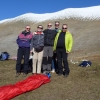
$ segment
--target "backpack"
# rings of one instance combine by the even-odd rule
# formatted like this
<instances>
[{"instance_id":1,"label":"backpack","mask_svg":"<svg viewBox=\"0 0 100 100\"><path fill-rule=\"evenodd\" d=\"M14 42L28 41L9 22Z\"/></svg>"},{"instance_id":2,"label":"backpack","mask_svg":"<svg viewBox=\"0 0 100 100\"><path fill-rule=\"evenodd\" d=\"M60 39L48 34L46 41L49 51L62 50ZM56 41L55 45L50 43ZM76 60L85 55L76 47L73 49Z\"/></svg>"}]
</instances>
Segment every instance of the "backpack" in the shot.
<instances>
[{"instance_id":1,"label":"backpack","mask_svg":"<svg viewBox=\"0 0 100 100\"><path fill-rule=\"evenodd\" d=\"M0 60L2 57L2 55L0 51Z\"/></svg>"},{"instance_id":2,"label":"backpack","mask_svg":"<svg viewBox=\"0 0 100 100\"><path fill-rule=\"evenodd\" d=\"M0 58L0 60L8 60L10 56L8 52L2 52Z\"/></svg>"},{"instance_id":3,"label":"backpack","mask_svg":"<svg viewBox=\"0 0 100 100\"><path fill-rule=\"evenodd\" d=\"M91 61L83 61L83 62L79 64L79 66L86 67L91 66L92 65Z\"/></svg>"}]
</instances>

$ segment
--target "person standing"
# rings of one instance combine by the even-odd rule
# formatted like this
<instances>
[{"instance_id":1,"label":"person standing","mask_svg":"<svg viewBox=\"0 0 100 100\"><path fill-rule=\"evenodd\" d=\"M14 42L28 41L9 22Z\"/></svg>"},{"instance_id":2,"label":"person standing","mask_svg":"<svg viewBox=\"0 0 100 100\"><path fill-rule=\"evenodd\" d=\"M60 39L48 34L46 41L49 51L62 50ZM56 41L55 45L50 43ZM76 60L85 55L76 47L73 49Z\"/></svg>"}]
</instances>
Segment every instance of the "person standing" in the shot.
<instances>
[{"instance_id":1,"label":"person standing","mask_svg":"<svg viewBox=\"0 0 100 100\"><path fill-rule=\"evenodd\" d=\"M33 69L32 74L36 75L34 74L40 74L41 72L41 67L43 55L44 41L44 34L42 30L43 30L43 26L42 25L38 25L37 30L37 31L33 33L33 37L31 43L31 54L33 51L34 56L33 54Z\"/></svg>"},{"instance_id":2,"label":"person standing","mask_svg":"<svg viewBox=\"0 0 100 100\"><path fill-rule=\"evenodd\" d=\"M32 38L32 34L30 30L30 26L28 25L24 28L26 29L22 32L21 32L16 41L18 45L19 49L18 47L17 55L16 68L16 75L14 76L18 77L20 75L21 71L21 65L22 67L21 63L22 59L24 59L23 70L23 74L25 77L28 73L28 64L30 52L30 43Z\"/></svg>"},{"instance_id":3,"label":"person standing","mask_svg":"<svg viewBox=\"0 0 100 100\"><path fill-rule=\"evenodd\" d=\"M55 71L58 75L58 69L57 60L57 56L56 52L53 52L53 56L52 65L52 71L50 72L55 73ZM60 26L60 22L59 21L55 21L55 29L58 33L60 31L59 26Z\"/></svg>"},{"instance_id":4,"label":"person standing","mask_svg":"<svg viewBox=\"0 0 100 100\"><path fill-rule=\"evenodd\" d=\"M60 29L59 30L60 22L59 21L55 21L55 29L58 33Z\"/></svg>"},{"instance_id":5,"label":"person standing","mask_svg":"<svg viewBox=\"0 0 100 100\"><path fill-rule=\"evenodd\" d=\"M53 49L55 53L56 51L57 55L58 69L59 74L58 72L58 74L59 76L63 74L64 73L64 78L65 77L67 77L68 76L70 71L67 58L68 58L69 51L70 53L72 48L73 43L73 39L71 33L66 29L68 28L67 24L63 24L62 26L62 30L59 32L57 34L54 41L54 45ZM63 71L62 61L63 59L64 68L64 72Z\"/></svg>"},{"instance_id":6,"label":"person standing","mask_svg":"<svg viewBox=\"0 0 100 100\"><path fill-rule=\"evenodd\" d=\"M53 30L52 27L52 23L48 23L47 27L48 28L43 31L44 33L44 47L43 60L43 73L46 74L50 73L51 69L51 66L53 54L53 49L54 39L56 35L57 31L56 33L56 30Z\"/></svg>"}]
</instances>

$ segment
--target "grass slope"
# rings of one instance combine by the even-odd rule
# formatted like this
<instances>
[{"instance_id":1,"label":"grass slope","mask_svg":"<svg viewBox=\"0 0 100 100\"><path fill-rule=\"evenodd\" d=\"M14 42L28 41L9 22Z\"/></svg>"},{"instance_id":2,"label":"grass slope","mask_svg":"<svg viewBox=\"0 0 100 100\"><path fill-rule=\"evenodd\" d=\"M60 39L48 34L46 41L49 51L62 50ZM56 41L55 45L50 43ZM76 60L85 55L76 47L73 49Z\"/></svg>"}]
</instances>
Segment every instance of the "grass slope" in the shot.
<instances>
[{"instance_id":1,"label":"grass slope","mask_svg":"<svg viewBox=\"0 0 100 100\"><path fill-rule=\"evenodd\" d=\"M93 60L92 63L93 63L91 67L89 67L83 68L78 66L78 64L73 64L69 63L71 72L70 71L70 75L66 78L63 78L63 76L57 76L57 74L52 74L51 81L51 82L44 85L43 85L37 89L20 95L12 99L13 100L100 100L100 68L100 64L99 59L97 60ZM20 81L26 78L23 78L21 74L20 76L16 78L15 75L15 63L17 62L10 60L6 61L0 61L0 86L6 85L9 84L14 84L19 81ZM30 76L31 74L30 72L27 77Z\"/></svg>"}]
</instances>

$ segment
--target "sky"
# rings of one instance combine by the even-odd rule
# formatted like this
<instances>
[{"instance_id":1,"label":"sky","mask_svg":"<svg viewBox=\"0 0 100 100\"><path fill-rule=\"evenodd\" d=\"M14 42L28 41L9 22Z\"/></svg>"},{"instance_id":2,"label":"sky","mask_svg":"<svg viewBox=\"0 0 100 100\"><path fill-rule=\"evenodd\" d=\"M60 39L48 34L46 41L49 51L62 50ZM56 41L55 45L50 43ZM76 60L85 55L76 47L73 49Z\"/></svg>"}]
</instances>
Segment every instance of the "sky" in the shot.
<instances>
[{"instance_id":1,"label":"sky","mask_svg":"<svg viewBox=\"0 0 100 100\"><path fill-rule=\"evenodd\" d=\"M100 6L100 0L0 0L0 21L6 19L13 18L19 16L23 14L30 13L42 14L47 13L51 13L59 11L64 9L71 8L80 8L87 7L96 6Z\"/></svg>"}]
</instances>

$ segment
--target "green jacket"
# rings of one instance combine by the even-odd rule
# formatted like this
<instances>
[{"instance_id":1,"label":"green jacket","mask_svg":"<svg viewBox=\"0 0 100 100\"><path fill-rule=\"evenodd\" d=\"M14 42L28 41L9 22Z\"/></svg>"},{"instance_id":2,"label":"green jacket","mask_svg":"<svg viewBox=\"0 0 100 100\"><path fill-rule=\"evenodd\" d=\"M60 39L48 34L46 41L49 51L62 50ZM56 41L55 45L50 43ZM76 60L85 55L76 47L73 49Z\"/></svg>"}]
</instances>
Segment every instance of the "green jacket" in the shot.
<instances>
[{"instance_id":1,"label":"green jacket","mask_svg":"<svg viewBox=\"0 0 100 100\"><path fill-rule=\"evenodd\" d=\"M71 34L68 30L65 35L65 47L66 51L70 52L72 48L73 43L73 39ZM56 49L57 44L59 35L60 35L61 31L57 33L56 37L55 37L53 50L55 51Z\"/></svg>"}]
</instances>

